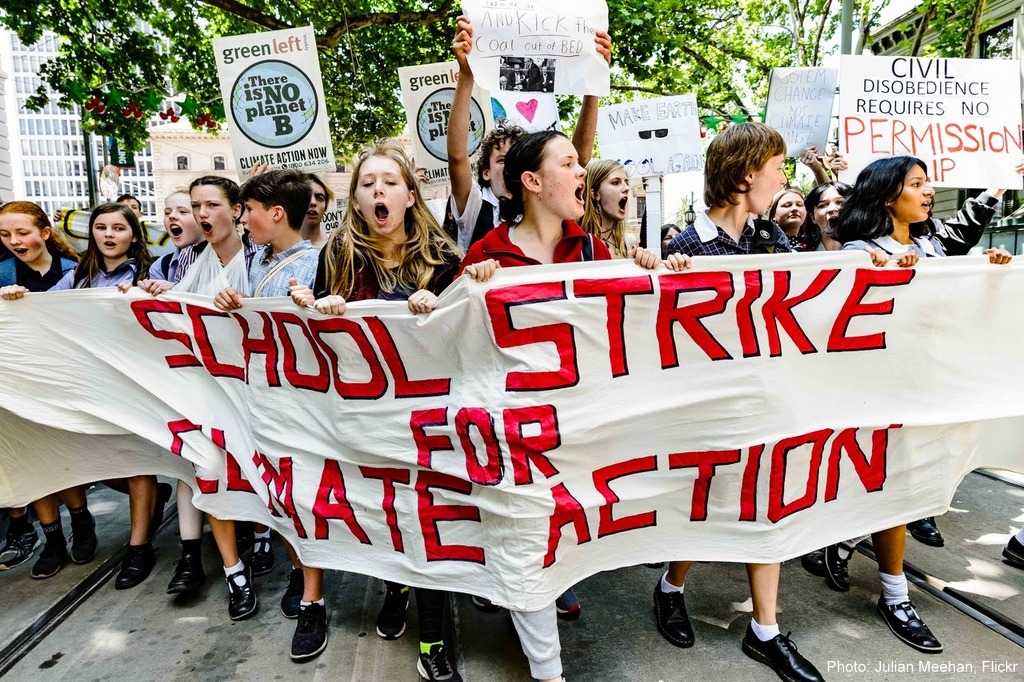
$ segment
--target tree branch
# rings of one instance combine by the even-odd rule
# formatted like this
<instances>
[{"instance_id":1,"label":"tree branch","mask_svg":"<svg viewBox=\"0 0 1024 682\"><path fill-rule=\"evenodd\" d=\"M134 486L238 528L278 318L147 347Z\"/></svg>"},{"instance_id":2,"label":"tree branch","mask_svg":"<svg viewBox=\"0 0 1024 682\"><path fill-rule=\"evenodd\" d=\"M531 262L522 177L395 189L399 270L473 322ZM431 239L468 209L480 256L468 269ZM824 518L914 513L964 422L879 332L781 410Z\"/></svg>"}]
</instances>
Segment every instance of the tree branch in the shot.
<instances>
[{"instance_id":1,"label":"tree branch","mask_svg":"<svg viewBox=\"0 0 1024 682\"><path fill-rule=\"evenodd\" d=\"M611 89L614 90L624 92L640 92L662 96L673 96L679 93L665 91L660 89L642 86L630 85L611 85Z\"/></svg>"},{"instance_id":2,"label":"tree branch","mask_svg":"<svg viewBox=\"0 0 1024 682\"><path fill-rule=\"evenodd\" d=\"M974 58L974 51L980 32L982 20L982 16L985 10L986 0L975 0L975 6L973 12L971 24L969 28L964 48L963 58Z\"/></svg>"},{"instance_id":3,"label":"tree branch","mask_svg":"<svg viewBox=\"0 0 1024 682\"><path fill-rule=\"evenodd\" d=\"M344 35L363 28L392 24L417 24L426 25L438 22L455 16L459 13L450 10L454 0L444 0L437 10L413 12L378 12L362 15L354 15L333 25L321 36L317 37L317 43L321 48L332 49L336 47Z\"/></svg>"},{"instance_id":4,"label":"tree branch","mask_svg":"<svg viewBox=\"0 0 1024 682\"><path fill-rule=\"evenodd\" d=\"M820 54L820 49L823 33L829 18L829 13L833 0L826 0L822 10L821 18L815 34L815 41L813 46L812 59L811 65L818 65Z\"/></svg>"},{"instance_id":5,"label":"tree branch","mask_svg":"<svg viewBox=\"0 0 1024 682\"><path fill-rule=\"evenodd\" d=\"M242 3L237 0L201 0L203 3L251 22L259 26L274 30L293 28L292 26L276 18L265 14Z\"/></svg>"},{"instance_id":6,"label":"tree branch","mask_svg":"<svg viewBox=\"0 0 1024 682\"><path fill-rule=\"evenodd\" d=\"M909 56L915 57L918 56L922 45L923 39L932 18L935 13L936 7L935 2L930 2L920 21L913 45Z\"/></svg>"},{"instance_id":7,"label":"tree branch","mask_svg":"<svg viewBox=\"0 0 1024 682\"><path fill-rule=\"evenodd\" d=\"M706 70L710 73L717 73L720 71L705 57L684 44L679 45L680 50L686 53ZM729 96L737 105L741 111L750 116L750 113L738 93L730 86L728 92Z\"/></svg>"}]
</instances>

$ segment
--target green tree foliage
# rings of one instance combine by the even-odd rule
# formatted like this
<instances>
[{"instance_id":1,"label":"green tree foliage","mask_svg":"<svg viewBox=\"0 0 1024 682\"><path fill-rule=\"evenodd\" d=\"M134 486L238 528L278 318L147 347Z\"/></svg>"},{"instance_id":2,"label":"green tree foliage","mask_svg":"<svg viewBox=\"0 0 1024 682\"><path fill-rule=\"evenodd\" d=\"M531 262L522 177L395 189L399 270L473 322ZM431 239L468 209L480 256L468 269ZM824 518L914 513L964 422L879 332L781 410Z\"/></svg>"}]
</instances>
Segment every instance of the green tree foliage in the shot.
<instances>
[{"instance_id":1,"label":"green tree foliage","mask_svg":"<svg viewBox=\"0 0 1024 682\"><path fill-rule=\"evenodd\" d=\"M210 41L213 37L308 25L316 31L335 150L344 155L369 139L399 133L405 121L397 80L397 67L450 59L449 48L460 3L454 0L273 0L49 0L0 0L0 22L15 31L23 43L32 44L48 29L62 38L59 55L40 70L45 84L27 105L38 110L55 94L63 106L90 104L84 116L85 129L120 139L127 150L145 145L149 116L168 107L172 93L177 93L178 110L198 128L215 129L210 120L223 121L224 114ZM771 67L818 63L836 31L839 0L788 0L788 4L765 0L611 0L609 7L614 59L613 85L623 98L639 93L663 94L695 92L705 112L726 117L757 114L764 99Z\"/></svg>"}]
</instances>

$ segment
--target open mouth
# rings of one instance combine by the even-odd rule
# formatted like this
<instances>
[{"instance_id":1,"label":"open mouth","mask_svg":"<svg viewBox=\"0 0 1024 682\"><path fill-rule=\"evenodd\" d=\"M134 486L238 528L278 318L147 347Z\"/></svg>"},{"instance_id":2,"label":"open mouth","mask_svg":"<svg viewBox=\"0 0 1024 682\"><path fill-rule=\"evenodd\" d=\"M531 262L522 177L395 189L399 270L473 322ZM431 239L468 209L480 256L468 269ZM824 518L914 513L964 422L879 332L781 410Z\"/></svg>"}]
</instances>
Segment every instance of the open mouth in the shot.
<instances>
[{"instance_id":1,"label":"open mouth","mask_svg":"<svg viewBox=\"0 0 1024 682\"><path fill-rule=\"evenodd\" d=\"M624 196L618 201L619 210L624 212L626 209L628 201L628 196Z\"/></svg>"},{"instance_id":2,"label":"open mouth","mask_svg":"<svg viewBox=\"0 0 1024 682\"><path fill-rule=\"evenodd\" d=\"M20 255L25 255L30 251L26 248L15 248L11 250L13 250L15 254Z\"/></svg>"},{"instance_id":3,"label":"open mouth","mask_svg":"<svg viewBox=\"0 0 1024 682\"><path fill-rule=\"evenodd\" d=\"M108 249L112 249L117 247L117 246L116 242L110 241L105 241L104 243L103 241L103 246Z\"/></svg>"},{"instance_id":4,"label":"open mouth","mask_svg":"<svg viewBox=\"0 0 1024 682\"><path fill-rule=\"evenodd\" d=\"M577 186L575 193L575 197L578 202L582 204L584 203L585 191L585 184L581 184Z\"/></svg>"},{"instance_id":5,"label":"open mouth","mask_svg":"<svg viewBox=\"0 0 1024 682\"><path fill-rule=\"evenodd\" d=\"M386 223L390 213L388 208L383 204L376 204L373 210L375 218L380 224Z\"/></svg>"},{"instance_id":6,"label":"open mouth","mask_svg":"<svg viewBox=\"0 0 1024 682\"><path fill-rule=\"evenodd\" d=\"M176 238L180 236L183 232L183 228L179 225L171 225L168 229L169 233L172 238Z\"/></svg>"},{"instance_id":7,"label":"open mouth","mask_svg":"<svg viewBox=\"0 0 1024 682\"><path fill-rule=\"evenodd\" d=\"M213 228L212 224L205 222L201 222L200 225L202 230L204 234L208 236L212 234Z\"/></svg>"},{"instance_id":8,"label":"open mouth","mask_svg":"<svg viewBox=\"0 0 1024 682\"><path fill-rule=\"evenodd\" d=\"M319 217L319 213L317 211L313 210L309 210L306 215L309 217L313 218L317 218Z\"/></svg>"}]
</instances>

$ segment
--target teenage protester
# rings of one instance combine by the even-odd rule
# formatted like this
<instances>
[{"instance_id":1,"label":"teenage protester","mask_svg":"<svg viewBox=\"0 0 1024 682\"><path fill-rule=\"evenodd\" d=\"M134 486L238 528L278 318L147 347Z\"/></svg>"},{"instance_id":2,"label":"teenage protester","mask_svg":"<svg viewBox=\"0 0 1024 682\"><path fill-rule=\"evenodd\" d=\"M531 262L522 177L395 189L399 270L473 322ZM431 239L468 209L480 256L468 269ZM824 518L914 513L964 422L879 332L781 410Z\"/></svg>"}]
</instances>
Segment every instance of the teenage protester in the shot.
<instances>
[{"instance_id":1,"label":"teenage protester","mask_svg":"<svg viewBox=\"0 0 1024 682\"><path fill-rule=\"evenodd\" d=\"M585 232L574 221L583 213L586 192L585 169L580 166L575 148L563 134L555 131L544 131L523 136L512 144L505 158L503 177L508 196L501 204L501 217L505 221L472 246L462 263L462 273L481 283L490 279L499 267L508 267L611 259L611 254L604 242ZM538 611L510 611L534 679L560 681L562 673L556 603ZM631 254L637 264L652 270L663 262L656 255L643 249L634 248ZM666 261L668 268L678 271L690 267L689 257L675 256ZM564 601L569 593L575 596L570 590L558 598Z\"/></svg>"},{"instance_id":2,"label":"teenage protester","mask_svg":"<svg viewBox=\"0 0 1024 682\"><path fill-rule=\"evenodd\" d=\"M839 250L842 245L833 236L831 222L838 214L852 188L843 182L836 181L821 184L810 191L805 199L806 217L797 235L792 241L794 250L803 252L814 251L830 251Z\"/></svg>"},{"instance_id":3,"label":"teenage protester","mask_svg":"<svg viewBox=\"0 0 1024 682\"><path fill-rule=\"evenodd\" d=\"M791 241L797 234L803 224L807 214L804 198L799 189L787 187L774 194L767 216L768 220L777 224Z\"/></svg>"},{"instance_id":4,"label":"teenage protester","mask_svg":"<svg viewBox=\"0 0 1024 682\"><path fill-rule=\"evenodd\" d=\"M584 231L601 239L609 249L614 258L628 257L633 248L638 245L636 235L627 233L625 219L630 192L629 180L623 165L617 161L608 159L593 159L586 167L586 176L587 188L584 213L579 224Z\"/></svg>"},{"instance_id":5,"label":"teenage protester","mask_svg":"<svg viewBox=\"0 0 1024 682\"><path fill-rule=\"evenodd\" d=\"M504 159L511 144L526 132L515 126L497 127L482 140L475 182L468 152L468 141L474 76L467 60L473 44L473 30L469 19L463 16L458 18L456 35L451 45L460 69L450 112L447 145L449 173L452 190L450 205L455 225L448 231L464 251L477 242L489 231L500 223L499 200L508 195L503 180ZM579 155L580 164L586 165L591 158L597 126L598 98L594 96L585 96L573 137L573 143ZM596 50L611 64L611 39L607 33L597 32L595 36Z\"/></svg>"},{"instance_id":6,"label":"teenage protester","mask_svg":"<svg viewBox=\"0 0 1024 682\"><path fill-rule=\"evenodd\" d=\"M307 211L304 218L301 231L302 238L311 242L314 247L320 248L326 243L328 236L321 226L322 220L329 207L334 207L334 195L331 189L316 174L309 174L312 191Z\"/></svg>"},{"instance_id":7,"label":"teenage protester","mask_svg":"<svg viewBox=\"0 0 1024 682\"><path fill-rule=\"evenodd\" d=\"M922 258L942 257L946 255L943 243L937 236L930 216L934 197L924 162L913 157L902 156L877 160L861 171L834 224L836 238L843 243L843 250L866 250L877 267L885 266L891 261L900 267L914 267ZM911 601L903 567L907 526L901 525L872 534L873 546L877 558L882 590L877 606L879 614L890 629L902 642L923 653L940 653L944 648L917 613ZM825 549L826 569L844 555L847 559L852 548L842 543ZM986 253L993 264L1010 263L1011 255L1003 249L987 249ZM843 570L839 582L849 589L848 577Z\"/></svg>"},{"instance_id":8,"label":"teenage protester","mask_svg":"<svg viewBox=\"0 0 1024 682\"><path fill-rule=\"evenodd\" d=\"M177 282L178 261L182 249L194 245L202 239L202 232L193 215L189 190L181 189L173 192L165 198L163 225L170 238L175 250L155 260L150 268L148 278L152 280L162 280L170 282Z\"/></svg>"},{"instance_id":9,"label":"teenage protester","mask_svg":"<svg viewBox=\"0 0 1024 682\"><path fill-rule=\"evenodd\" d=\"M393 141L382 141L362 150L354 166L344 222L332 235L320 253L313 288L296 283L290 294L299 306L313 306L324 315L343 315L349 301L372 300L406 301L411 312L426 314L434 310L438 295L453 281L462 253L433 217L417 188L414 167L401 147ZM426 680L462 681L452 662L443 637L447 593L438 590L415 588L420 624L418 671ZM377 634L384 639L396 639L405 632L409 587L385 580L386 595L376 623Z\"/></svg>"},{"instance_id":10,"label":"teenage protester","mask_svg":"<svg viewBox=\"0 0 1024 682\"><path fill-rule=\"evenodd\" d=\"M114 203L120 204L128 207L133 211L140 222L141 222L144 216L143 214L140 200L135 196L129 193L125 193L117 197Z\"/></svg>"},{"instance_id":11,"label":"teenage protester","mask_svg":"<svg viewBox=\"0 0 1024 682\"><path fill-rule=\"evenodd\" d=\"M0 206L0 241L7 256L0 261L0 295L5 299L18 293L46 291L77 265L78 256L56 231L52 230L45 212L34 203L16 201ZM41 541L27 514L27 508L11 509L6 543L0 551L0 570L10 569L28 561ZM94 551L83 551L83 541L95 548L95 535L87 508L82 506L77 515L80 520L75 524L83 537L73 534L78 546L72 549L72 557L88 560ZM84 505L84 490L78 487L64 493L65 504L72 510L76 501Z\"/></svg>"},{"instance_id":12,"label":"teenage protester","mask_svg":"<svg viewBox=\"0 0 1024 682\"><path fill-rule=\"evenodd\" d=\"M785 142L776 131L760 123L753 122L731 126L716 137L708 147L705 164L705 200L707 212L698 213L696 221L671 242L667 252L693 256L785 253L791 250L785 234L776 224L756 218L768 209L774 193L788 181L783 169L786 150ZM782 636L776 618L776 609L780 564L748 564L747 571L753 604L753 617L742 641L742 651L751 658L771 667L783 680L815 681L824 679L817 669L800 653L788 634ZM670 644L683 648L694 645L694 633L687 614L684 598L685 579L693 562L674 561L654 589L654 611L658 630Z\"/></svg>"},{"instance_id":13,"label":"teenage protester","mask_svg":"<svg viewBox=\"0 0 1024 682\"><path fill-rule=\"evenodd\" d=\"M661 254L664 259L667 255L667 249L672 240L680 233L679 227L674 223L666 223L661 226Z\"/></svg>"}]
</instances>

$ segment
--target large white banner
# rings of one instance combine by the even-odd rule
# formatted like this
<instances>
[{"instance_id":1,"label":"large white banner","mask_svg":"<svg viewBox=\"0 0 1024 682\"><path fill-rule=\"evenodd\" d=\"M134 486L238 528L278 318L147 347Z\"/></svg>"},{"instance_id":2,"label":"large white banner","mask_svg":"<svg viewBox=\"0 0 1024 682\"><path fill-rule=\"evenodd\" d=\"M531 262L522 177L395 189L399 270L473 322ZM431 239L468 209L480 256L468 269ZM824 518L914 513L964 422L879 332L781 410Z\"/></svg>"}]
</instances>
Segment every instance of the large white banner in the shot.
<instances>
[{"instance_id":1,"label":"large white banner","mask_svg":"<svg viewBox=\"0 0 1024 682\"><path fill-rule=\"evenodd\" d=\"M1022 179L1013 169L1022 156L1020 66L1017 60L997 60L859 56L842 55L840 65L839 108L839 148L851 167L847 173L851 180L869 163L879 158L909 154L925 161L933 185L963 188L1022 188Z\"/></svg>"},{"instance_id":2,"label":"large white banner","mask_svg":"<svg viewBox=\"0 0 1024 682\"><path fill-rule=\"evenodd\" d=\"M489 91L536 92L563 94L604 96L610 92L610 77L608 63L596 50L595 35L598 31L608 32L608 12L605 0L561 0L549 4L530 0L462 0L463 13L472 21L474 40L469 59L475 78L481 87Z\"/></svg>"},{"instance_id":3,"label":"large white banner","mask_svg":"<svg viewBox=\"0 0 1024 682\"><path fill-rule=\"evenodd\" d=\"M416 166L424 168L428 182L440 184L449 182L447 143L449 117L459 73L458 62L453 61L398 68L399 79ZM470 118L467 145L468 154L471 158L476 154L484 136L492 127L488 95L478 87L474 87L470 107Z\"/></svg>"},{"instance_id":4,"label":"large white banner","mask_svg":"<svg viewBox=\"0 0 1024 682\"><path fill-rule=\"evenodd\" d=\"M647 99L600 107L598 119L598 133L602 158L615 159L624 165L629 177L642 177L703 170L703 150L699 129L698 110L695 95L687 94L667 97Z\"/></svg>"},{"instance_id":5,"label":"large white banner","mask_svg":"<svg viewBox=\"0 0 1024 682\"><path fill-rule=\"evenodd\" d=\"M831 120L838 70L824 67L807 67L803 68L776 68L772 70L765 113L765 123L779 132L787 143L787 157L799 157L803 150L810 146L816 146L819 155L824 155Z\"/></svg>"},{"instance_id":6,"label":"large white banner","mask_svg":"<svg viewBox=\"0 0 1024 682\"><path fill-rule=\"evenodd\" d=\"M195 485L197 505L217 515L263 521L295 543L305 563L481 595L518 609L539 609L572 584L598 571L659 560L777 561L853 536L944 511L962 475L980 465L1023 470L1024 317L1014 314L1024 293L1024 266L991 267L980 256L934 260L912 269L871 268L864 253L779 255L698 259L689 273L647 272L626 261L504 269L486 286L460 279L429 316L412 316L403 303L354 302L345 317L326 317L298 309L288 299L250 300L232 315L213 310L207 298L185 295L153 297L107 289L37 294L0 305L0 504L15 506L74 483L146 471L184 477Z\"/></svg>"},{"instance_id":7,"label":"large white banner","mask_svg":"<svg viewBox=\"0 0 1024 682\"><path fill-rule=\"evenodd\" d=\"M241 178L249 178L253 165L267 163L276 168L296 168L307 171L332 171L336 169L314 30L311 26L218 38L212 41L225 109L232 132L231 141Z\"/></svg>"}]
</instances>

